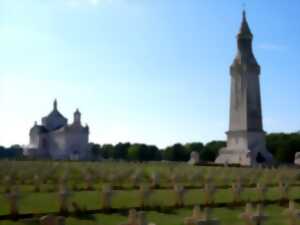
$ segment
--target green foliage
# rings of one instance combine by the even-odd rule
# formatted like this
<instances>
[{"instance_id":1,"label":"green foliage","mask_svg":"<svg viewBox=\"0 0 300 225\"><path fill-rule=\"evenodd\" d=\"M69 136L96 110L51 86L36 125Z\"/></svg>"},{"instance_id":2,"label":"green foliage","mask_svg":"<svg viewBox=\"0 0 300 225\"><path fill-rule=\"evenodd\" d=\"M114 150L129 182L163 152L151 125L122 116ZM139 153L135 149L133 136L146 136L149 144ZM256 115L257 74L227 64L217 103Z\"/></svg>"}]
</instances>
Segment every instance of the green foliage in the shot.
<instances>
[{"instance_id":1,"label":"green foliage","mask_svg":"<svg viewBox=\"0 0 300 225\"><path fill-rule=\"evenodd\" d=\"M97 160L102 158L107 159L138 161L158 161L162 160L173 161L188 161L192 151L198 152L202 161L211 162L215 160L220 149L226 145L226 142L222 141L211 141L205 145L200 142L188 143L184 145L178 143L160 150L156 146L143 144L119 143L115 145L107 144L101 146L101 145L93 143L90 144L90 153L93 159ZM271 152L278 163L293 163L296 152L300 151L300 133L275 133L267 135L267 149ZM8 148L2 147L0 145L0 159L20 159L23 157L22 146L14 145Z\"/></svg>"},{"instance_id":2,"label":"green foliage","mask_svg":"<svg viewBox=\"0 0 300 225\"><path fill-rule=\"evenodd\" d=\"M1 158L4 159L17 159L22 158L23 154L23 148L21 146L17 145L13 145L10 147L6 148L2 146L0 146L0 160Z\"/></svg>"},{"instance_id":3,"label":"green foliage","mask_svg":"<svg viewBox=\"0 0 300 225\"><path fill-rule=\"evenodd\" d=\"M300 151L300 134L298 133L284 134L286 133L275 133L267 136L267 146L268 150L272 153L276 160L280 163L293 163L295 154L296 152Z\"/></svg>"},{"instance_id":4,"label":"green foliage","mask_svg":"<svg viewBox=\"0 0 300 225\"><path fill-rule=\"evenodd\" d=\"M97 159L102 157L102 150L100 145L98 144L91 143L90 146L90 152L92 156L92 158L96 160Z\"/></svg>"},{"instance_id":5,"label":"green foliage","mask_svg":"<svg viewBox=\"0 0 300 225\"><path fill-rule=\"evenodd\" d=\"M187 161L189 159L189 155L187 149L181 144L178 143L174 145L166 148L163 153L163 158L164 160L173 161Z\"/></svg>"},{"instance_id":6,"label":"green foliage","mask_svg":"<svg viewBox=\"0 0 300 225\"><path fill-rule=\"evenodd\" d=\"M106 144L102 146L102 150L103 154L102 152L102 157L106 159L113 158L113 154L114 146L110 144Z\"/></svg>"},{"instance_id":7,"label":"green foliage","mask_svg":"<svg viewBox=\"0 0 300 225\"><path fill-rule=\"evenodd\" d=\"M190 154L192 152L198 152L200 154L204 149L204 147L203 143L199 142L195 142L193 143L189 143L185 145L186 151Z\"/></svg>"},{"instance_id":8,"label":"green foliage","mask_svg":"<svg viewBox=\"0 0 300 225\"><path fill-rule=\"evenodd\" d=\"M206 161L215 161L215 160L218 155L219 150L224 147L226 146L226 142L222 141L214 141L207 143L204 148L204 149L200 154L200 156L201 160Z\"/></svg>"},{"instance_id":9,"label":"green foliage","mask_svg":"<svg viewBox=\"0 0 300 225\"><path fill-rule=\"evenodd\" d=\"M155 146L148 146L144 144L132 144L128 150L128 159L134 161L149 161L160 160L161 156L160 158L159 149Z\"/></svg>"}]
</instances>

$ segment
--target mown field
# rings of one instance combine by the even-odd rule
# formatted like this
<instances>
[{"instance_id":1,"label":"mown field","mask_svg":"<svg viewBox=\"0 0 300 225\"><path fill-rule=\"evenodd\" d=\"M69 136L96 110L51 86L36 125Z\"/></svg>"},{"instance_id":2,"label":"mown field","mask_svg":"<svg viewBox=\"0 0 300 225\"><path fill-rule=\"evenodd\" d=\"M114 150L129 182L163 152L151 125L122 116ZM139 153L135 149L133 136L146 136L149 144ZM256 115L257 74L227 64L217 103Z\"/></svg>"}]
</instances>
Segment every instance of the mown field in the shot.
<instances>
[{"instance_id":1,"label":"mown field","mask_svg":"<svg viewBox=\"0 0 300 225\"><path fill-rule=\"evenodd\" d=\"M191 215L194 205L212 208L212 217L218 218L221 224L245 224L239 216L244 209L246 202L252 202L254 206L259 203L264 205L264 211L268 218L265 224L288 224L287 217L282 213L288 206L288 198L300 203L300 171L295 168L266 169L258 168L239 168L192 166L181 163L136 163L114 162L95 163L65 162L20 162L0 161L0 224L24 224L23 218L37 218L43 215L52 214L57 215L62 214L67 217L66 224L73 224L92 225L96 224L107 225L119 224L127 221L128 211L132 208L145 211L148 221L160 225L176 225L183 224L184 218ZM18 194L17 200L18 204L18 220L14 220L10 215L10 200L8 196L13 190L17 190ZM62 185L68 192L68 214L60 213L60 189ZM103 209L103 187L108 185L112 187L111 205L109 209ZM176 200L178 196L174 190L174 186L179 186L184 189L183 200L183 205L178 205ZM206 184L213 186L215 190L211 202L207 202ZM240 183L242 187L240 198L236 200L232 185ZM74 207L73 203L79 206L83 212L79 215ZM146 187L149 193L143 197L141 187ZM264 195L260 193L258 186L264 187ZM287 191L283 193L281 184L284 183ZM146 198L142 205L141 198Z\"/></svg>"}]
</instances>

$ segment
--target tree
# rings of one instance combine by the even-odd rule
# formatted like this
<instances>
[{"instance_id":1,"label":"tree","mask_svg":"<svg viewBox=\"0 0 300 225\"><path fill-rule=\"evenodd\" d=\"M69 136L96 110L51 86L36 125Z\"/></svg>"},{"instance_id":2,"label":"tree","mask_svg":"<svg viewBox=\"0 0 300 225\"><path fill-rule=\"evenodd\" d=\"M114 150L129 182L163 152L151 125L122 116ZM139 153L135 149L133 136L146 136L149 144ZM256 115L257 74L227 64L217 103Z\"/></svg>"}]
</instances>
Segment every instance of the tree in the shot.
<instances>
[{"instance_id":1,"label":"tree","mask_svg":"<svg viewBox=\"0 0 300 225\"><path fill-rule=\"evenodd\" d=\"M102 157L106 159L113 158L113 156L114 146L110 144L104 144L102 147Z\"/></svg>"},{"instance_id":2,"label":"tree","mask_svg":"<svg viewBox=\"0 0 300 225\"><path fill-rule=\"evenodd\" d=\"M222 141L213 141L208 143L207 143L204 148L204 149L200 154L200 156L201 160L206 161L215 161L215 160L218 155L220 149L226 146L226 142Z\"/></svg>"},{"instance_id":3,"label":"tree","mask_svg":"<svg viewBox=\"0 0 300 225\"><path fill-rule=\"evenodd\" d=\"M203 143L199 142L194 142L196 143L189 143L185 145L185 147L186 151L190 154L192 152L198 152L200 154L204 149L204 147Z\"/></svg>"},{"instance_id":4,"label":"tree","mask_svg":"<svg viewBox=\"0 0 300 225\"><path fill-rule=\"evenodd\" d=\"M2 146L0 146L0 158L11 159L21 159L23 156L23 148L19 145L12 145L11 147L7 148L6 148Z\"/></svg>"},{"instance_id":5,"label":"tree","mask_svg":"<svg viewBox=\"0 0 300 225\"><path fill-rule=\"evenodd\" d=\"M274 134L269 134L266 139L267 141L267 148L273 155L275 160L280 163L293 163L295 155L296 152L300 151L300 134L298 133L292 133L288 134L284 133L272 133Z\"/></svg>"},{"instance_id":6,"label":"tree","mask_svg":"<svg viewBox=\"0 0 300 225\"><path fill-rule=\"evenodd\" d=\"M113 154L113 158L116 159L125 159L127 158L127 154L128 150L131 145L130 143L118 143L118 144L114 146Z\"/></svg>"},{"instance_id":7,"label":"tree","mask_svg":"<svg viewBox=\"0 0 300 225\"><path fill-rule=\"evenodd\" d=\"M159 149L155 146L151 145L139 144L134 144L130 146L128 150L128 154L127 158L130 160L137 161L150 161L159 160L161 159L161 155Z\"/></svg>"},{"instance_id":8,"label":"tree","mask_svg":"<svg viewBox=\"0 0 300 225\"><path fill-rule=\"evenodd\" d=\"M90 150L92 157L93 160L97 160L97 159L101 158L103 153L102 154L102 149L100 145L98 144L91 143L90 146Z\"/></svg>"},{"instance_id":9,"label":"tree","mask_svg":"<svg viewBox=\"0 0 300 225\"><path fill-rule=\"evenodd\" d=\"M127 157L129 160L136 161L140 160L140 150L141 152L140 147L141 149L140 145L136 144L134 144L130 146L128 150L128 154Z\"/></svg>"},{"instance_id":10,"label":"tree","mask_svg":"<svg viewBox=\"0 0 300 225\"><path fill-rule=\"evenodd\" d=\"M182 144L177 143L177 144L174 145L166 148L163 153L163 158L164 160L175 161L188 161L189 159L189 153L186 149Z\"/></svg>"}]
</instances>

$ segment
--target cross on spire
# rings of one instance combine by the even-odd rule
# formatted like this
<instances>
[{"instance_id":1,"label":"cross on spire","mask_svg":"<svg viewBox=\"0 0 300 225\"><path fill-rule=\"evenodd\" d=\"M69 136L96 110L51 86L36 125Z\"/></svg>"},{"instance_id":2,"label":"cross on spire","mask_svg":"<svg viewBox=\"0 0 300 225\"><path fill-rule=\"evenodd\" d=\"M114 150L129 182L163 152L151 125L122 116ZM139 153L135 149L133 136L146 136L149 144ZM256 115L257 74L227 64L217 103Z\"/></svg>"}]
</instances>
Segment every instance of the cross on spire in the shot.
<instances>
[{"instance_id":1,"label":"cross on spire","mask_svg":"<svg viewBox=\"0 0 300 225\"><path fill-rule=\"evenodd\" d=\"M242 10L245 11L246 9L246 3L244 1L242 4Z\"/></svg>"},{"instance_id":2,"label":"cross on spire","mask_svg":"<svg viewBox=\"0 0 300 225\"><path fill-rule=\"evenodd\" d=\"M53 109L56 110L57 110L57 99L55 99L53 105Z\"/></svg>"},{"instance_id":3,"label":"cross on spire","mask_svg":"<svg viewBox=\"0 0 300 225\"><path fill-rule=\"evenodd\" d=\"M245 9L243 9L242 14L242 21L239 33L238 34L238 38L243 39L252 39L253 36L249 27L246 16L246 12Z\"/></svg>"}]
</instances>

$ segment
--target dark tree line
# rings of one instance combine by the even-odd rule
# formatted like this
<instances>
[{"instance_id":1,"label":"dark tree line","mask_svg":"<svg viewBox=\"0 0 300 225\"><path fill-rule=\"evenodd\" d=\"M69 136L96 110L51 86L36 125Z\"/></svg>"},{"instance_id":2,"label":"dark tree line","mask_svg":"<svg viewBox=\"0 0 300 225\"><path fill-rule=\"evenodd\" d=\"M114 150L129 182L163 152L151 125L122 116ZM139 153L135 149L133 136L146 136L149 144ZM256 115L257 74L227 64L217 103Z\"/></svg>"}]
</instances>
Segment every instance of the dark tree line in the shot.
<instances>
[{"instance_id":1,"label":"dark tree line","mask_svg":"<svg viewBox=\"0 0 300 225\"><path fill-rule=\"evenodd\" d=\"M0 159L21 159L23 156L23 150L21 146L17 145L13 145L10 147L6 147L8 148L1 146L0 147Z\"/></svg>"},{"instance_id":2,"label":"dark tree line","mask_svg":"<svg viewBox=\"0 0 300 225\"><path fill-rule=\"evenodd\" d=\"M222 141L212 141L205 145L201 142L193 143L189 143L184 145L179 143L175 144L164 149L159 149L155 146L151 146L143 144L134 144L126 143L124 144L120 143L114 146L112 145L103 145L103 146L91 144L91 148L95 155L100 155L106 159L119 159L135 161L155 161L159 160L178 161L188 161L190 157L190 153L194 151L198 152L202 161L211 162L215 160L220 149L226 145L226 142ZM275 160L279 163L294 163L295 152L300 152L300 132L296 133L274 133L267 135L266 142L267 140L267 148L273 155Z\"/></svg>"},{"instance_id":3,"label":"dark tree line","mask_svg":"<svg viewBox=\"0 0 300 225\"><path fill-rule=\"evenodd\" d=\"M177 143L164 149L160 149L153 145L124 143L120 143L115 145L107 144L102 145L91 143L90 146L90 153L94 160L103 159L125 160L132 161L159 161L163 160L172 161L188 161L190 157L190 153L194 151L198 152L202 161L213 162L217 156L219 150L227 144L223 141L213 141L204 145L204 144L200 142L184 144ZM280 163L293 163L296 152L300 152L300 132L296 133L274 133L267 135L267 148L273 155L276 161ZM7 148L0 146L0 159L22 159L23 157L22 147L18 145L14 145Z\"/></svg>"},{"instance_id":4,"label":"dark tree line","mask_svg":"<svg viewBox=\"0 0 300 225\"><path fill-rule=\"evenodd\" d=\"M108 159L122 160L137 161L159 161L163 160L172 161L188 161L190 158L190 154L193 150L200 154L200 158L204 161L213 161L216 157L218 153L218 149L225 146L225 142L221 141L214 141L205 145L202 143L191 143L183 145L178 143L168 147L164 149L159 149L153 145L140 144L122 143L115 145L108 144L100 146L99 144L91 144L91 153L94 157L93 158L97 159L101 158Z\"/></svg>"},{"instance_id":5,"label":"dark tree line","mask_svg":"<svg viewBox=\"0 0 300 225\"><path fill-rule=\"evenodd\" d=\"M274 133L267 136L267 147L268 149L273 155L276 160L281 163L293 163L294 161L295 154L296 152L300 152L300 132L296 133L292 133L288 134L284 133Z\"/></svg>"}]
</instances>

